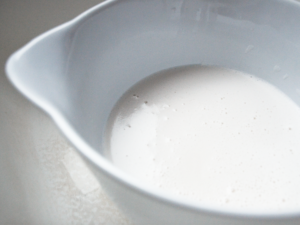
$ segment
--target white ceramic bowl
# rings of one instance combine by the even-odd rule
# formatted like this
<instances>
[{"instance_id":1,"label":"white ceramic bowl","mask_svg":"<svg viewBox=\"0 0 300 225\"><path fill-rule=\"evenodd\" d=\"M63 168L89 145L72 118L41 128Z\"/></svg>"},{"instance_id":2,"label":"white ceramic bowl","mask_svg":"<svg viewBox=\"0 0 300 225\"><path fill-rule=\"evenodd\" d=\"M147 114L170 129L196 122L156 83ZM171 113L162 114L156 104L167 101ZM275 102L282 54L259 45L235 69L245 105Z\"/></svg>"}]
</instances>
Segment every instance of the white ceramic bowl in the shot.
<instances>
[{"instance_id":1,"label":"white ceramic bowl","mask_svg":"<svg viewBox=\"0 0 300 225\"><path fill-rule=\"evenodd\" d=\"M191 64L217 65L242 71L261 77L279 88L298 104L300 103L300 5L297 1L271 0L154 0L120 0L105 2L91 9L72 20L36 38L10 57L6 68L9 79L24 95L50 115L67 138L76 148L99 179L103 187L113 199L132 219L137 224L213 224L248 225L261 224L284 225L300 224L300 209L278 213L272 212L265 214L258 212L237 212L219 208L215 208L162 193L140 183L116 168L104 157L103 138L106 122L112 108L121 95L135 83L156 72L172 67ZM283 79L287 74L290 79Z\"/></svg>"}]
</instances>

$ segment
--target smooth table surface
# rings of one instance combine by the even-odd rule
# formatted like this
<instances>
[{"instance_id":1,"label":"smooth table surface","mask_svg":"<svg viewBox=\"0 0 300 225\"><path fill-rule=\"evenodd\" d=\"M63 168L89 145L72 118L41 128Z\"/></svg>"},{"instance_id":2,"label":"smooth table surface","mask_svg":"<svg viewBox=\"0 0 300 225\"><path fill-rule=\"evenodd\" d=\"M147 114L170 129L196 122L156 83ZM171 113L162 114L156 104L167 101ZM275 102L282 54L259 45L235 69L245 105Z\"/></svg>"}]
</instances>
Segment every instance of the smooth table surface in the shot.
<instances>
[{"instance_id":1,"label":"smooth table surface","mask_svg":"<svg viewBox=\"0 0 300 225\"><path fill-rule=\"evenodd\" d=\"M99 224L112 225L131 224L128 220L116 207L101 189L101 184L98 183L74 150L65 140L49 117L43 112L34 106L14 89L5 77L4 66L7 59L11 54L30 40L41 33L73 18L85 10L101 2L96 0L0 0L0 64L2 68L0 74L0 224Z\"/></svg>"}]
</instances>

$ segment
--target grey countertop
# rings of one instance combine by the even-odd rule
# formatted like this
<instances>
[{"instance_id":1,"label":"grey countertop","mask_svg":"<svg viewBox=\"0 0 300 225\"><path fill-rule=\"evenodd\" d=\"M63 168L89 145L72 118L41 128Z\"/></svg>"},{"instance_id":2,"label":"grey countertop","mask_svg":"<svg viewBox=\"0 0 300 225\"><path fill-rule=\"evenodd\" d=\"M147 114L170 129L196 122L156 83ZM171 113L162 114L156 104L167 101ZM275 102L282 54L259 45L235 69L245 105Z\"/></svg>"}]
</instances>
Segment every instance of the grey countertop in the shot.
<instances>
[{"instance_id":1,"label":"grey countertop","mask_svg":"<svg viewBox=\"0 0 300 225\"><path fill-rule=\"evenodd\" d=\"M0 224L113 224L129 224L128 220L123 215L102 191L101 186L95 179L72 148L68 144L48 116L29 102L16 91L7 80L4 70L5 63L9 55L39 34L74 17L85 10L101 2L96 0L0 0L0 61L2 69L0 73Z\"/></svg>"}]
</instances>

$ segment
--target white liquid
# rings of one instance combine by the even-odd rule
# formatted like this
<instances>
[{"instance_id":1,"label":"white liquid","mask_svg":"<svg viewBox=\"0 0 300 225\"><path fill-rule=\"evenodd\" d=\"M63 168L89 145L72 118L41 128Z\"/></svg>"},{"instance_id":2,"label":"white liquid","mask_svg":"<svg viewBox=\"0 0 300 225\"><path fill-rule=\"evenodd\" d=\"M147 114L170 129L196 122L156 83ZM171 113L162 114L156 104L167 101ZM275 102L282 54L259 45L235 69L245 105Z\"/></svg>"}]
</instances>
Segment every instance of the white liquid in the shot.
<instances>
[{"instance_id":1,"label":"white liquid","mask_svg":"<svg viewBox=\"0 0 300 225\"><path fill-rule=\"evenodd\" d=\"M265 211L282 210L300 208L300 108L281 92L269 84L252 76L228 69L211 67L189 66L166 71L145 80L136 85L125 94L117 105L112 114L107 136L112 160L115 165L141 181L174 194L179 195L214 206L224 206L234 209L259 210Z\"/></svg>"}]
</instances>

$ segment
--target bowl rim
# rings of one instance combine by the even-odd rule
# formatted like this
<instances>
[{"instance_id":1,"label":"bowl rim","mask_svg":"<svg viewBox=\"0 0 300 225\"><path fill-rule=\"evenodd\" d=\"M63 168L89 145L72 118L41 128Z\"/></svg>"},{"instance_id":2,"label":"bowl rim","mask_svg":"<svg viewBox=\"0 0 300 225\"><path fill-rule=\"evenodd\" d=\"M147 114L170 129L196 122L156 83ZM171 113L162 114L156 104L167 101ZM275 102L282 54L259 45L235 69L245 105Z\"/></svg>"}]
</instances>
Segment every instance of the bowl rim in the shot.
<instances>
[{"instance_id":1,"label":"bowl rim","mask_svg":"<svg viewBox=\"0 0 300 225\"><path fill-rule=\"evenodd\" d=\"M17 90L34 104L50 116L56 124L59 129L73 147L78 150L78 152L97 168L123 186L144 196L171 206L200 213L210 214L214 216L233 217L243 219L275 219L296 218L300 218L300 208L296 210L273 211L267 212L243 210L229 209L201 203L196 201L189 200L178 196L173 195L146 185L127 174L116 167L87 143L76 131L68 121L66 117L50 102L37 95L18 79L18 75L13 66L17 64L19 59L33 46L45 38L50 36L54 33L65 30L67 32L71 30L70 28L78 29L85 22L105 9L125 0L107 0L85 11L73 19L46 32L38 36L10 56L6 64L5 68L8 79ZM291 4L295 3L299 8L300 4L294 0L277 0L277 2L283 2Z\"/></svg>"}]
</instances>

